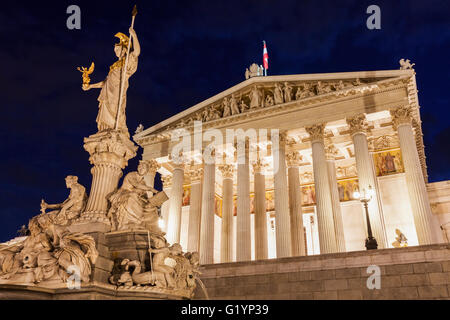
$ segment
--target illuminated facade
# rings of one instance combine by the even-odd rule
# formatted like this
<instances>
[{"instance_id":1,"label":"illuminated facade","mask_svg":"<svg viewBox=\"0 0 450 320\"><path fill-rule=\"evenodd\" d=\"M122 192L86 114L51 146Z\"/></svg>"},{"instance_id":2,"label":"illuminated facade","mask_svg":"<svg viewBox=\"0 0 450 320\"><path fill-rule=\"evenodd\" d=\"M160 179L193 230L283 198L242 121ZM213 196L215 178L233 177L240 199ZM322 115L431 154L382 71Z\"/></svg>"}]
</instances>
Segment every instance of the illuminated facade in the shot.
<instances>
[{"instance_id":1,"label":"illuminated facade","mask_svg":"<svg viewBox=\"0 0 450 320\"><path fill-rule=\"evenodd\" d=\"M414 69L380 71L252 77L162 122L135 134L134 139L144 150L142 158L152 164L153 171L147 177L147 183L153 185L156 172L161 174L164 189L170 198L161 209L169 242L180 242L184 250L199 251L203 264L363 250L367 231L363 207L359 199L355 199L354 192L372 188L374 193L369 205L370 223L379 248L391 248L398 228L406 236L409 246L446 242L450 233L450 182L428 183L417 92ZM236 141L224 139L231 128L238 134L256 132L257 138L245 145L244 162L239 162ZM202 154L210 143L207 132L225 137L215 146L214 162L205 164ZM187 139L192 147L189 152L183 151L184 163L175 163L171 154L182 139ZM279 132L277 144L273 143L271 132ZM171 135L178 130L183 132L177 140ZM201 135L193 125L201 123ZM225 163L224 158L234 160Z\"/></svg>"}]
</instances>

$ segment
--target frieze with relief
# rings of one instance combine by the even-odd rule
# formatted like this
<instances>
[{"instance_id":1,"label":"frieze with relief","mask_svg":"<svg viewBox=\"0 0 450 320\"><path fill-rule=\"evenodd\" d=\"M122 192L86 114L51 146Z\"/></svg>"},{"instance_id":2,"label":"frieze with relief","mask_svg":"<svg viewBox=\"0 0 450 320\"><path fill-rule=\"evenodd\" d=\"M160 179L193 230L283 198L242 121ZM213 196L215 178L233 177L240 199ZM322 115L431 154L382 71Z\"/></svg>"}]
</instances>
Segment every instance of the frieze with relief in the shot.
<instances>
[{"instance_id":1,"label":"frieze with relief","mask_svg":"<svg viewBox=\"0 0 450 320\"><path fill-rule=\"evenodd\" d=\"M351 93L363 92L367 90L378 89L377 85L367 86L372 81L369 79L352 79L350 80L328 81L277 82L271 85L253 85L239 92L235 92L183 119L173 125L168 126L166 129L174 129L192 125L194 121L208 122L226 118L245 113L255 110L279 105L290 102L302 100L313 97L333 93L338 96L345 96Z\"/></svg>"},{"instance_id":2,"label":"frieze with relief","mask_svg":"<svg viewBox=\"0 0 450 320\"><path fill-rule=\"evenodd\" d=\"M399 142L398 137L394 134L390 135L385 135L377 137L370 138L368 142L369 142L369 148L374 151L378 151L396 148L399 148Z\"/></svg>"}]
</instances>

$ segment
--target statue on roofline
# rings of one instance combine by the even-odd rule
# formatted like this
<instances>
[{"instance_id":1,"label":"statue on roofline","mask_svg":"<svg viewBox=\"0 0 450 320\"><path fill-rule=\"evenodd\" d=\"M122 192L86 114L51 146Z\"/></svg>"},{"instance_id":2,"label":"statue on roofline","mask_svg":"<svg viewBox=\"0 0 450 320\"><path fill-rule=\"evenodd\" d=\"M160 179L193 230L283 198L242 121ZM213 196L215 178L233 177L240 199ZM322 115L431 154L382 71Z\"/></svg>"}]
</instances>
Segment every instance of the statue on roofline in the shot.
<instances>
[{"instance_id":1,"label":"statue on roofline","mask_svg":"<svg viewBox=\"0 0 450 320\"><path fill-rule=\"evenodd\" d=\"M263 67L261 66L259 66L255 63L254 63L248 68L246 68L245 74L245 78L248 79L252 77L261 76L263 76Z\"/></svg>"},{"instance_id":2,"label":"statue on roofline","mask_svg":"<svg viewBox=\"0 0 450 320\"><path fill-rule=\"evenodd\" d=\"M413 69L415 63L411 63L410 59L406 59L406 60L402 58L402 59L399 60L400 68L400 70L404 70Z\"/></svg>"}]
</instances>

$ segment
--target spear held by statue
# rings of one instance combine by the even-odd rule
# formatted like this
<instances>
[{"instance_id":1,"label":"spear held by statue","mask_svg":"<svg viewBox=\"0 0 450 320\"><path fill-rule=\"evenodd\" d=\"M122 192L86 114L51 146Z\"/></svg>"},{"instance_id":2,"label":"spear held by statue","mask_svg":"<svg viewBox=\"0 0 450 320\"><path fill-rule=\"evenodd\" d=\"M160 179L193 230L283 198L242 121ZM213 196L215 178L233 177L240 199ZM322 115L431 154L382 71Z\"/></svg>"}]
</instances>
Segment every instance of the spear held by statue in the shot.
<instances>
[{"instance_id":1,"label":"spear held by statue","mask_svg":"<svg viewBox=\"0 0 450 320\"><path fill-rule=\"evenodd\" d=\"M125 76L128 64L129 56L131 45L132 34L130 33L127 49L127 53L123 70L122 71L122 75L120 85L120 89L118 106L116 120L114 129L115 127L116 131L118 127L119 118L122 105L122 100L124 88ZM134 25L135 18L137 14L137 9L135 4L132 11L132 18L131 25L130 29L133 29Z\"/></svg>"}]
</instances>

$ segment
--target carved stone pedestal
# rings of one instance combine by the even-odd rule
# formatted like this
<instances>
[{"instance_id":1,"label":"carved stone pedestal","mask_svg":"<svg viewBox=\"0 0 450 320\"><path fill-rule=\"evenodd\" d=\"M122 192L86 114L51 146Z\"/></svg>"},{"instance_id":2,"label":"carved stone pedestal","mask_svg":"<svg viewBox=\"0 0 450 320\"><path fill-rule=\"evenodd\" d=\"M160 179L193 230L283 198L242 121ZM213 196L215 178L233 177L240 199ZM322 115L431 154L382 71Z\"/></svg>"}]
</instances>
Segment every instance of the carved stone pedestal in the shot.
<instances>
[{"instance_id":1,"label":"carved stone pedestal","mask_svg":"<svg viewBox=\"0 0 450 320\"><path fill-rule=\"evenodd\" d=\"M147 231L118 231L114 232L106 233L105 237L109 247L112 260L120 259L119 260L127 259L132 260L136 260L140 261L142 266L146 266L150 267L149 264L150 263L149 258L148 247L149 249L148 235Z\"/></svg>"},{"instance_id":2,"label":"carved stone pedestal","mask_svg":"<svg viewBox=\"0 0 450 320\"><path fill-rule=\"evenodd\" d=\"M91 172L93 177L88 202L85 210L72 226L73 230L79 232L108 232L111 228L109 220L107 216L108 206L108 198L117 188L119 179L122 175L122 170L127 166L128 160L136 156L137 148L127 135L119 131L113 130L105 130L92 135L84 139L84 148L90 155L89 161L93 165Z\"/></svg>"},{"instance_id":3,"label":"carved stone pedestal","mask_svg":"<svg viewBox=\"0 0 450 320\"><path fill-rule=\"evenodd\" d=\"M66 282L58 281L47 281L43 283L34 283L30 280L26 283L0 281L0 300L7 299L59 300L84 299L88 300L119 299L144 299L149 300L158 299L181 299L192 298L195 287L179 287L173 288L148 285L116 285L111 283L111 279L116 273L117 269L123 268L123 261L127 259L131 261L136 261L140 263L139 271L135 268L128 270L133 274L143 272L152 268L149 253L149 240L148 236L152 237L156 236L163 239L163 233L149 233L145 231L117 231L108 233L99 232L85 233L95 239L95 246L98 254L95 263L91 263L91 270L89 281L80 283L80 288L69 288ZM175 268L176 272L180 272L181 264ZM34 271L30 269L30 276ZM155 276L159 273L155 269ZM123 279L123 274L119 277Z\"/></svg>"},{"instance_id":4,"label":"carved stone pedestal","mask_svg":"<svg viewBox=\"0 0 450 320\"><path fill-rule=\"evenodd\" d=\"M73 290L66 287L57 288L27 287L19 285L4 284L0 284L0 300L179 300L186 299L182 296L174 295L169 292L159 292L151 291L143 287L138 290L135 288L121 288L108 284L91 284L84 285L79 289Z\"/></svg>"},{"instance_id":5,"label":"carved stone pedestal","mask_svg":"<svg viewBox=\"0 0 450 320\"><path fill-rule=\"evenodd\" d=\"M190 253L185 254L181 252L181 247L177 243L170 247L179 246L180 252L176 255L169 254L167 258L164 260L165 268L170 267L170 260L176 264L174 271L175 275L172 287L167 280L167 286L160 286L156 283L162 278L164 282L164 276L157 267L157 253L153 252L151 260L150 257L149 248L155 246L155 238L161 239L165 242L163 233L159 233L135 230L137 231L116 231L105 234L106 243L109 249L111 259L114 261L113 271L110 274L109 283L118 283L117 290L120 292L145 292L150 295L154 294L171 296L170 299L183 298L192 298L195 286L187 285L183 279L187 274L182 275L183 271L187 272L185 263L189 263L186 258ZM132 282L122 282L127 275L122 268L129 263L133 267L129 271L133 280ZM140 279L147 279L155 277L156 281L155 285L147 286L148 282L143 283L139 283ZM180 279L182 284L180 286ZM148 271L154 269L154 271Z\"/></svg>"},{"instance_id":6,"label":"carved stone pedestal","mask_svg":"<svg viewBox=\"0 0 450 320\"><path fill-rule=\"evenodd\" d=\"M105 235L103 232L93 232L88 234L93 237L96 243L96 247L98 254L95 264L92 265L92 271L90 277L91 283L98 284L103 284L107 283L112 271L114 263L111 255Z\"/></svg>"}]
</instances>

